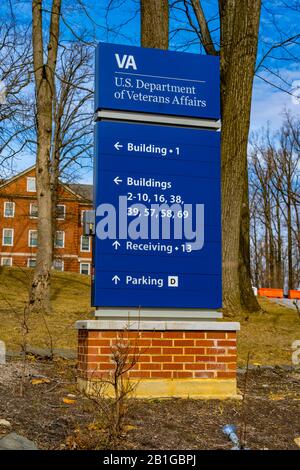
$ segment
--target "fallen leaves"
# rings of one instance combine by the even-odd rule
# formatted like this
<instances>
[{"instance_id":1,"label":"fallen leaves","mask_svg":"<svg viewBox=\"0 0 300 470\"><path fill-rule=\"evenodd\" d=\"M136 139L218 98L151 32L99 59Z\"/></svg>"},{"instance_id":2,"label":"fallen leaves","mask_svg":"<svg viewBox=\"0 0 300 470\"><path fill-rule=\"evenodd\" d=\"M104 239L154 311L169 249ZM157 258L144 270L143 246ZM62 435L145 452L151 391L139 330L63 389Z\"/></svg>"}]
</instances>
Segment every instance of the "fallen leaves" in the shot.
<instances>
[{"instance_id":1,"label":"fallen leaves","mask_svg":"<svg viewBox=\"0 0 300 470\"><path fill-rule=\"evenodd\" d=\"M11 423L8 420L4 419L0 419L0 429L1 427L5 428L9 428L11 427Z\"/></svg>"},{"instance_id":2,"label":"fallen leaves","mask_svg":"<svg viewBox=\"0 0 300 470\"><path fill-rule=\"evenodd\" d=\"M63 401L66 405L67 404L72 405L70 404L75 404L76 402L76 400L65 397L64 396Z\"/></svg>"},{"instance_id":3,"label":"fallen leaves","mask_svg":"<svg viewBox=\"0 0 300 470\"><path fill-rule=\"evenodd\" d=\"M51 381L51 380L47 378L34 378L36 379L31 379L31 384L34 385L38 385L48 383L52 382Z\"/></svg>"},{"instance_id":4,"label":"fallen leaves","mask_svg":"<svg viewBox=\"0 0 300 470\"><path fill-rule=\"evenodd\" d=\"M293 392L289 391L284 394L270 393L269 395L269 399L272 401L289 400L298 401L300 400L299 393L297 392Z\"/></svg>"},{"instance_id":5,"label":"fallen leaves","mask_svg":"<svg viewBox=\"0 0 300 470\"><path fill-rule=\"evenodd\" d=\"M99 424L100 423L94 422L92 423L91 423L87 425L87 429L90 431L97 431L103 427Z\"/></svg>"},{"instance_id":6,"label":"fallen leaves","mask_svg":"<svg viewBox=\"0 0 300 470\"><path fill-rule=\"evenodd\" d=\"M269 395L269 399L272 401L277 401L284 400L285 398L285 396L273 393L272 393L270 394Z\"/></svg>"},{"instance_id":7,"label":"fallen leaves","mask_svg":"<svg viewBox=\"0 0 300 470\"><path fill-rule=\"evenodd\" d=\"M138 427L133 425L126 425L125 424L124 429L127 433L129 431L138 429Z\"/></svg>"},{"instance_id":8,"label":"fallen leaves","mask_svg":"<svg viewBox=\"0 0 300 470\"><path fill-rule=\"evenodd\" d=\"M65 441L66 445L66 447L70 450L76 450L78 446L76 440L77 439L73 436L68 436Z\"/></svg>"},{"instance_id":9,"label":"fallen leaves","mask_svg":"<svg viewBox=\"0 0 300 470\"><path fill-rule=\"evenodd\" d=\"M299 447L300 447L300 435L298 438L297 436L294 440L295 444Z\"/></svg>"}]
</instances>

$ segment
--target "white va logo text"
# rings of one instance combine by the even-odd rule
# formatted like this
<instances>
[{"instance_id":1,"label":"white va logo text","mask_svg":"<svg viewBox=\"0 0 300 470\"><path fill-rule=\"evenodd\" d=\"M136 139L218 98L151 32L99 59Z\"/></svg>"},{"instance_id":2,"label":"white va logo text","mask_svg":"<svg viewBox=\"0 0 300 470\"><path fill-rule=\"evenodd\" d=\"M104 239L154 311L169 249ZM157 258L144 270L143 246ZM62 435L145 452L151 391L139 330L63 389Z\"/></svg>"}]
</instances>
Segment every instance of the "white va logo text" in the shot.
<instances>
[{"instance_id":1,"label":"white va logo text","mask_svg":"<svg viewBox=\"0 0 300 470\"><path fill-rule=\"evenodd\" d=\"M135 70L137 70L137 68L134 56L130 55L123 55L121 58L119 54L115 54L115 57L117 62L118 68L125 69L131 68Z\"/></svg>"}]
</instances>

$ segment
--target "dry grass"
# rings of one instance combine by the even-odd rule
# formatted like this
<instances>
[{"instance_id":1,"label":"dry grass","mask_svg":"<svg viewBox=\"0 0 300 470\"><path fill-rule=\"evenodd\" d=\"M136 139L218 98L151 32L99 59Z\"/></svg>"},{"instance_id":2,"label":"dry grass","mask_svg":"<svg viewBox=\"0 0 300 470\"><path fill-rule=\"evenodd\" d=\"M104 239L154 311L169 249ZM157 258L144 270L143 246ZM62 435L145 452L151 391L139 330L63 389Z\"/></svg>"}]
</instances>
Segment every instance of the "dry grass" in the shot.
<instances>
[{"instance_id":1,"label":"dry grass","mask_svg":"<svg viewBox=\"0 0 300 470\"><path fill-rule=\"evenodd\" d=\"M264 313L257 313L249 315L248 320L246 320L242 317L236 319L241 322L241 330L238 336L238 364L245 365L248 352L251 352L251 363L274 365L292 365L291 360L292 351L291 346L295 340L300 340L300 321L296 310L285 307L265 298L258 298Z\"/></svg>"},{"instance_id":2,"label":"dry grass","mask_svg":"<svg viewBox=\"0 0 300 470\"><path fill-rule=\"evenodd\" d=\"M32 313L29 320L29 329L28 342L32 347L49 348L52 340L52 348L75 349L77 345L77 338L74 324L77 320L91 318L90 295L90 280L88 276L70 273L53 272L51 293L53 309L52 315L42 315L38 313ZM28 269L8 268L0 268L0 339L6 342L7 350L20 350L22 312L27 300L32 270Z\"/></svg>"},{"instance_id":3,"label":"dry grass","mask_svg":"<svg viewBox=\"0 0 300 470\"><path fill-rule=\"evenodd\" d=\"M50 342L49 329L54 348L69 349L75 349L77 341L74 325L76 320L92 318L90 303L90 282L89 277L77 274L53 272L52 288L53 314L44 317L37 313L32 315L29 322L29 344L33 347L49 348ZM300 338L300 321L296 311L276 304L262 297L259 301L265 313L253 314L246 320L239 314L234 320L241 321L241 330L238 337L238 363L245 366L248 350L251 354L251 363L266 364L291 364L291 343ZM22 317L22 309L26 301L32 271L28 269L21 270L16 268L0 268L0 339L5 341L9 350L19 350L21 339L20 329Z\"/></svg>"}]
</instances>

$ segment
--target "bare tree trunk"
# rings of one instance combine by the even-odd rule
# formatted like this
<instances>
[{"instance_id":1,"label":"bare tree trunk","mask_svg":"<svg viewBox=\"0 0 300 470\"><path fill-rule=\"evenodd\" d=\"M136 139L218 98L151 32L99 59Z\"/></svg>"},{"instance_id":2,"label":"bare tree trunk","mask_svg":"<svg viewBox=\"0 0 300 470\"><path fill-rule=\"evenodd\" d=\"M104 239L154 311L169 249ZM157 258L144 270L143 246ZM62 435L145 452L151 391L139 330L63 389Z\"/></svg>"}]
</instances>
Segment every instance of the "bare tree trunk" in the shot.
<instances>
[{"instance_id":1,"label":"bare tree trunk","mask_svg":"<svg viewBox=\"0 0 300 470\"><path fill-rule=\"evenodd\" d=\"M257 233L257 229L256 216L254 213L253 218L253 225L254 223L253 230L253 238L254 258L254 281L256 288L260 287L259 268L259 257L258 248Z\"/></svg>"},{"instance_id":2,"label":"bare tree trunk","mask_svg":"<svg viewBox=\"0 0 300 470\"><path fill-rule=\"evenodd\" d=\"M288 245L287 243L288 261L288 288L289 290L293 289L293 260L292 247L293 243L292 236L292 223L291 204L290 187L288 187L287 214L287 239Z\"/></svg>"},{"instance_id":3,"label":"bare tree trunk","mask_svg":"<svg viewBox=\"0 0 300 470\"><path fill-rule=\"evenodd\" d=\"M240 230L239 253L239 281L240 303L244 311L252 312L260 309L252 288L251 277L250 241L250 217L249 208L248 185L248 175L245 181L245 187L243 195Z\"/></svg>"},{"instance_id":4,"label":"bare tree trunk","mask_svg":"<svg viewBox=\"0 0 300 470\"><path fill-rule=\"evenodd\" d=\"M52 262L54 258L55 246L55 235L57 228L57 214L58 194L59 172L60 154L61 144L61 121L63 110L57 102L56 96L54 95L53 99L54 105L53 107L54 113L53 145L51 163L51 172L50 179L51 189L52 211Z\"/></svg>"},{"instance_id":5,"label":"bare tree trunk","mask_svg":"<svg viewBox=\"0 0 300 470\"><path fill-rule=\"evenodd\" d=\"M273 288L272 281L272 244L271 225L270 202L270 196L268 192L268 179L264 188L265 196L265 219L266 231L265 235L266 251L266 268L268 287Z\"/></svg>"},{"instance_id":6,"label":"bare tree trunk","mask_svg":"<svg viewBox=\"0 0 300 470\"><path fill-rule=\"evenodd\" d=\"M282 246L281 225L280 203L280 201L279 196L277 192L276 197L276 210L275 208L276 214L277 235L276 262L276 286L274 287L281 288L283 287L282 268Z\"/></svg>"},{"instance_id":7,"label":"bare tree trunk","mask_svg":"<svg viewBox=\"0 0 300 470\"><path fill-rule=\"evenodd\" d=\"M248 177L246 162L253 80L257 51L258 35L261 4L261 0L246 0L242 2L234 0L220 0L221 36L221 48L220 52L221 64L221 96L222 118L222 208L223 240L223 295L224 311L231 314L240 309L258 310L253 294L247 295L248 300L241 298L240 286L249 294L249 280L245 280L249 271L249 257L243 258L248 250L248 237L240 234L246 234L249 223L249 213L244 219L245 225L241 227L243 216L243 204L246 211L247 205L245 194ZM245 265L242 270L240 264L242 258Z\"/></svg>"},{"instance_id":8,"label":"bare tree trunk","mask_svg":"<svg viewBox=\"0 0 300 470\"><path fill-rule=\"evenodd\" d=\"M50 297L50 275L52 263L52 242L53 238L52 215L51 174L51 146L53 125L52 120L53 99L55 94L55 72L57 57L61 0L53 0L52 5L49 39L47 50L47 60L45 64L44 59L42 13L42 0L32 0L32 16L33 20L32 33L33 56L36 100L37 144L36 177L37 196L39 216L38 223L38 247L36 267L32 283L30 295L30 302L31 308L40 308L47 312L51 312Z\"/></svg>"},{"instance_id":9,"label":"bare tree trunk","mask_svg":"<svg viewBox=\"0 0 300 470\"><path fill-rule=\"evenodd\" d=\"M270 219L269 239L270 253L269 267L270 273L270 281L271 287L275 287L276 280L275 273L275 257L274 242L274 238L271 221Z\"/></svg>"},{"instance_id":10,"label":"bare tree trunk","mask_svg":"<svg viewBox=\"0 0 300 470\"><path fill-rule=\"evenodd\" d=\"M52 222L52 263L54 258L55 252L55 236L57 229L57 214L58 194L59 172L59 159L60 153L59 149L55 140L56 137L54 135L54 144L53 155L51 167L50 183L51 187L51 200L52 208L51 212Z\"/></svg>"},{"instance_id":11,"label":"bare tree trunk","mask_svg":"<svg viewBox=\"0 0 300 470\"><path fill-rule=\"evenodd\" d=\"M299 203L298 205L296 201L294 201L295 220L296 228L295 232L296 252L296 258L297 262L296 267L296 275L297 283L295 286L297 289L299 286L299 282L300 278L299 274L300 262L300 224L299 207Z\"/></svg>"},{"instance_id":12,"label":"bare tree trunk","mask_svg":"<svg viewBox=\"0 0 300 470\"><path fill-rule=\"evenodd\" d=\"M142 47L168 49L169 39L169 4L168 0L141 0L141 43Z\"/></svg>"},{"instance_id":13,"label":"bare tree trunk","mask_svg":"<svg viewBox=\"0 0 300 470\"><path fill-rule=\"evenodd\" d=\"M265 245L264 249L265 255L265 286L267 287L271 287L270 284L269 262L269 243L268 230L268 226L265 222L265 235L264 233Z\"/></svg>"}]
</instances>

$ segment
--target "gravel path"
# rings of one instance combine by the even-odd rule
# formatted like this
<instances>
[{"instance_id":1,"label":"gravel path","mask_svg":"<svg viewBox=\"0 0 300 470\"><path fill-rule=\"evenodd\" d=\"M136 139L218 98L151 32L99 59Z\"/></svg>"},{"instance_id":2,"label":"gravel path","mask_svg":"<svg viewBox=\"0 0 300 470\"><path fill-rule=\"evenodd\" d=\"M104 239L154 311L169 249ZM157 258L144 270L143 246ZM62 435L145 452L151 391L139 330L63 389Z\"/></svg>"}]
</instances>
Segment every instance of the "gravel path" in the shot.
<instances>
[{"instance_id":1,"label":"gravel path","mask_svg":"<svg viewBox=\"0 0 300 470\"><path fill-rule=\"evenodd\" d=\"M292 299L286 299L274 298L270 300L276 303L284 306L288 308L292 308L292 309L296 310L296 307L294 303L296 301ZM298 303L300 309L300 302L298 299Z\"/></svg>"}]
</instances>

